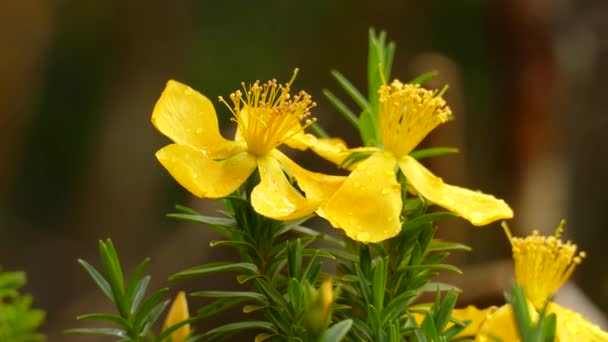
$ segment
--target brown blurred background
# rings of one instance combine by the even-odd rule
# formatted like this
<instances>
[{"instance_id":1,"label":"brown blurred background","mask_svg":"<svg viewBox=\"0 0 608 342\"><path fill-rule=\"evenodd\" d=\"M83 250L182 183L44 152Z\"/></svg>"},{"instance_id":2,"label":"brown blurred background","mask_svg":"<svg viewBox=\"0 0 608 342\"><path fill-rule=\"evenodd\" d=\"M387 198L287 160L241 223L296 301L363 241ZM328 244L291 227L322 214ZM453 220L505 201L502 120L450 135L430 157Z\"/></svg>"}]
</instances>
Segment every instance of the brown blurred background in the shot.
<instances>
[{"instance_id":1,"label":"brown blurred background","mask_svg":"<svg viewBox=\"0 0 608 342\"><path fill-rule=\"evenodd\" d=\"M35 295L35 304L49 313L43 330L51 340L96 340L60 335L63 329L81 326L74 318L78 314L108 309L108 304L75 260L83 257L98 266L97 239L112 237L128 271L147 255L153 258L150 269L156 288L164 285L169 274L210 260L230 251L209 249L208 242L215 236L203 228L177 223L164 217L177 202L212 214L218 204L193 198L179 187L154 159L154 152L168 142L149 122L151 111L166 81L173 78L191 85L213 100L238 88L241 81L274 78L286 81L295 66L301 69L296 85L310 92L319 104L314 114L328 131L346 136L349 143L358 144L356 135L322 97L323 87L340 93L328 70L336 67L364 90L368 27L385 28L398 47L392 76L407 80L432 69L441 73L430 85L451 84L447 97L458 119L438 129L424 142L429 145L459 147L461 154L432 160L430 167L449 182L489 192L507 200L517 212L510 226L520 235L535 229L551 233L561 218L567 219L567 237L574 239L589 256L575 274L577 286L563 300L573 300L600 325L608 307L607 241L608 183L608 119L604 98L608 83L608 3L602 0L392 1L312 0L298 3L283 1L248 2L208 1L62 1L0 1L0 264L7 269L24 269L30 274L27 291ZM511 281L508 243L498 224L479 230L457 220L440 224L442 237L471 245L475 251L453 258L466 274L454 280L464 289L462 304L497 302ZM172 288L210 289L209 281L171 284ZM301 155L308 169L321 169L310 155ZM232 131L225 108L217 105L225 128ZM228 276L212 284L233 284L234 279Z\"/></svg>"}]
</instances>

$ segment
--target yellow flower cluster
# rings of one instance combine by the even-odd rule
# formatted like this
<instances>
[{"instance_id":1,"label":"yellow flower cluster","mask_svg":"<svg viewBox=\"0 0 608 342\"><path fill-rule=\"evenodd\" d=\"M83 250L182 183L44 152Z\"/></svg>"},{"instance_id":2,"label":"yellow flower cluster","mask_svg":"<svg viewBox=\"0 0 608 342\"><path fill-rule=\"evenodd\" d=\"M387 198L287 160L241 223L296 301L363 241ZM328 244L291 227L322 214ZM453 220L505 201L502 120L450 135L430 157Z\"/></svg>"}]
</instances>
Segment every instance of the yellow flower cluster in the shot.
<instances>
[{"instance_id":1,"label":"yellow flower cluster","mask_svg":"<svg viewBox=\"0 0 608 342\"><path fill-rule=\"evenodd\" d=\"M259 214L275 219L284 220L300 218L315 213L329 221L334 227L343 229L350 238L363 242L377 242L393 237L400 232L402 224L400 214L402 209L401 186L397 181L397 170L401 170L411 187L422 197L459 215L478 226L513 217L512 209L503 201L482 193L446 184L408 154L420 143L428 133L451 116L451 111L442 97L442 93L395 81L379 89L380 100L379 117L382 145L378 147L349 149L338 139L319 139L303 131L314 121L310 117L310 109L316 105L308 94L302 91L293 96L289 93L296 73L289 83L280 86L275 79L263 84L256 82L229 95L233 105L230 109L237 127L233 140L227 140L220 134L215 109L207 98L189 87L175 81L169 81L153 111L152 122L158 130L175 142L156 152L158 160L182 186L198 197L222 198L237 190L257 168L261 180L251 193L251 204ZM310 149L332 162L340 164L353 153L363 151L371 155L354 166L349 176L345 177L320 174L303 169L277 148L283 144L298 149ZM287 177L294 178L297 188Z\"/></svg>"}]
</instances>

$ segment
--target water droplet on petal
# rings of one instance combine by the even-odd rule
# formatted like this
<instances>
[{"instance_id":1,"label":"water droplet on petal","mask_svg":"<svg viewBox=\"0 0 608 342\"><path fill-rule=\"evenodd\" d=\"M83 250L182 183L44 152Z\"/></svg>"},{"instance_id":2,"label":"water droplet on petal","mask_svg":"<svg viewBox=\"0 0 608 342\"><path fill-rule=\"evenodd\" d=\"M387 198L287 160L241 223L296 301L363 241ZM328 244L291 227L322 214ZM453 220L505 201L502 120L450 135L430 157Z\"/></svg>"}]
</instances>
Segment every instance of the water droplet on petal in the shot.
<instances>
[{"instance_id":1,"label":"water droplet on petal","mask_svg":"<svg viewBox=\"0 0 608 342\"><path fill-rule=\"evenodd\" d=\"M193 90L191 88L187 88L184 90L184 94L187 96L189 96L193 94Z\"/></svg>"},{"instance_id":2,"label":"water droplet on petal","mask_svg":"<svg viewBox=\"0 0 608 342\"><path fill-rule=\"evenodd\" d=\"M196 134L200 134L199 135L203 133L203 129L201 128L197 128L196 130Z\"/></svg>"}]
</instances>

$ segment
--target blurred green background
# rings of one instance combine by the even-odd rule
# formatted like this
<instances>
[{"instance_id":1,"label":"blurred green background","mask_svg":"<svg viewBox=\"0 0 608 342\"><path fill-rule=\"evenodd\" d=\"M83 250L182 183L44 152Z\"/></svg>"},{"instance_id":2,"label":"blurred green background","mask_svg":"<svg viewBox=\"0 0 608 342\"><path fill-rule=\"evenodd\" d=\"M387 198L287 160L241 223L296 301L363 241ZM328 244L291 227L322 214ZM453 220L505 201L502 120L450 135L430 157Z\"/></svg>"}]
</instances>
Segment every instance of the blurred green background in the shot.
<instances>
[{"instance_id":1,"label":"blurred green background","mask_svg":"<svg viewBox=\"0 0 608 342\"><path fill-rule=\"evenodd\" d=\"M600 0L579 1L471 0L352 1L336 0L234 2L222 1L5 1L0 4L0 104L0 264L6 269L28 271L28 289L35 297L35 306L45 309L48 315L44 330L51 340L79 340L83 337L62 337L61 330L78 326L75 315L109 307L75 259L84 258L97 265L96 240L111 236L129 271L142 258L152 256L151 272L156 286L163 286L168 275L226 253L207 247L213 235L204 229L174 222L164 217L177 202L212 214L218 203L196 199L180 188L155 160L154 152L169 142L149 124L151 111L168 78L180 80L214 100L227 134L233 134L227 110L215 100L239 87L240 82L276 78L286 82L295 67L301 68L295 88L309 91L318 104L313 114L326 130L358 145L356 132L333 110L321 93L324 87L341 94L329 71L337 68L361 89L366 89L367 28L385 29L398 46L392 76L405 81L432 69L441 72L429 86L451 85L447 98L458 120L440 127L425 141L426 145L459 147L461 154L433 159L428 165L449 182L490 193L509 201L517 215L510 225L520 235L535 229L551 233L562 217L568 221L566 234L589 254L576 273L575 303L606 329L601 310L608 311L607 226L603 214L608 211L608 148L605 91L608 87L608 2ZM480 230L456 220L440 224L441 236L473 246L474 252L453 257L453 262L465 269L465 275L450 279L463 288L462 303L497 304L511 280L508 242L498 224ZM174 288L211 289L235 282L230 278L170 285ZM309 154L297 154L303 165L314 170L333 171ZM594 305L578 299L584 293Z\"/></svg>"}]
</instances>

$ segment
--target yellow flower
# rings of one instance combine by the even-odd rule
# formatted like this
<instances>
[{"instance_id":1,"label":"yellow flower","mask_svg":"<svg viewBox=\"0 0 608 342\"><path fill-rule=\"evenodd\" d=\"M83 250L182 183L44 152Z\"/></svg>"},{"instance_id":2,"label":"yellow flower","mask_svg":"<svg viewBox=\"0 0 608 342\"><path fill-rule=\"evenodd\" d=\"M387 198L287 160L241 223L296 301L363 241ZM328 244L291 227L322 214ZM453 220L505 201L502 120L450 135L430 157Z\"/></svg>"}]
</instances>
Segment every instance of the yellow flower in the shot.
<instances>
[{"instance_id":1,"label":"yellow flower","mask_svg":"<svg viewBox=\"0 0 608 342\"><path fill-rule=\"evenodd\" d=\"M185 293L182 291L180 291L173 302L168 313L162 329L163 331L172 326L189 318L188 306ZM185 324L170 334L170 342L185 342L190 334L190 324Z\"/></svg>"},{"instance_id":2,"label":"yellow flower","mask_svg":"<svg viewBox=\"0 0 608 342\"><path fill-rule=\"evenodd\" d=\"M511 218L513 214L512 210L504 201L482 193L446 184L408 154L422 141L431 130L448 120L452 113L439 92L424 89L416 85L404 84L396 80L389 85L383 85L379 91L379 124L383 147L347 149L343 143L337 140L307 138L310 148L324 158L340 165L348 156L355 152L364 152L371 153L370 157L356 165L342 186L317 211L319 215L325 218L335 227L342 228L350 238L364 242L378 242L397 235L401 229L400 214L402 209L401 188L396 177L396 169L400 169L413 189L426 199L459 215L478 226L487 224L499 219Z\"/></svg>"},{"instance_id":3,"label":"yellow flower","mask_svg":"<svg viewBox=\"0 0 608 342\"><path fill-rule=\"evenodd\" d=\"M558 228L555 235L550 237L542 236L535 231L529 236L525 238L512 237L507 228L506 231L512 246L516 282L523 288L529 303L529 308L532 319L536 320L539 312L563 283L567 281L576 267L585 255L584 251L577 253L577 246L569 242L563 242L560 238L563 228L563 222ZM557 321L556 337L558 342L608 342L608 334L577 313L550 301L547 307L547 314L555 313ZM479 327L478 331L472 333L477 335L475 341L492 341L492 337L497 337L505 341L519 341L511 305L506 304L496 310L492 308L486 310L487 316L481 315L473 316L461 310L454 310L454 316L460 320L473 319L473 325Z\"/></svg>"},{"instance_id":4,"label":"yellow flower","mask_svg":"<svg viewBox=\"0 0 608 342\"><path fill-rule=\"evenodd\" d=\"M256 212L271 218L284 220L298 218L311 214L343 181L343 177L329 176L308 171L302 168L277 149L283 143L298 148L303 148L297 138L310 123L310 108L315 105L310 96L303 91L292 97L289 92L296 73L293 79L285 85L278 85L275 79L262 84L258 81L246 88L243 83L243 93L239 90L229 95L234 105L230 109L238 126L234 140L227 140L220 134L215 110L211 102L204 96L187 86L173 80L169 81L154 109L151 120L155 127L175 143L158 150L156 157L175 179L190 192L198 197L221 198L229 195L242 185L255 170L259 171L261 182L252 190L251 201ZM288 181L285 172L293 177L305 196ZM220 96L220 101L226 103Z\"/></svg>"}]
</instances>

